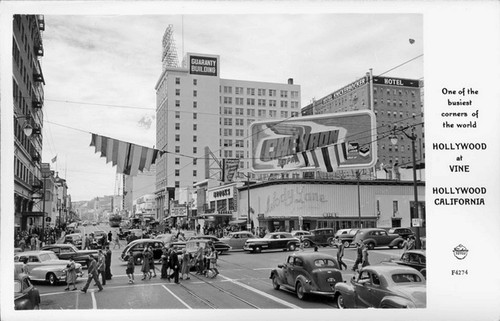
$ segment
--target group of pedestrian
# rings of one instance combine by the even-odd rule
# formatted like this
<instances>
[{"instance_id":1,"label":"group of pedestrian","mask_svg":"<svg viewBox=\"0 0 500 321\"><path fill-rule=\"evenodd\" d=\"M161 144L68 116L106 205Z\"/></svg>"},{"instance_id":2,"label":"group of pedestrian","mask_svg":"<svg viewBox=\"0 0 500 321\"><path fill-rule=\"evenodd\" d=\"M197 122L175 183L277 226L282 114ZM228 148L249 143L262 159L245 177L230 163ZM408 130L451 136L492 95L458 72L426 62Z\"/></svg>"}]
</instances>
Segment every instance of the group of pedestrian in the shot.
<instances>
[{"instance_id":1,"label":"group of pedestrian","mask_svg":"<svg viewBox=\"0 0 500 321\"><path fill-rule=\"evenodd\" d=\"M152 277L156 277L156 271L154 263L154 258L153 251L151 246L145 248L142 254L142 266L141 271L143 272L143 276L142 280L151 279Z\"/></svg>"},{"instance_id":2,"label":"group of pedestrian","mask_svg":"<svg viewBox=\"0 0 500 321\"><path fill-rule=\"evenodd\" d=\"M106 281L112 279L111 266L111 259L112 253L108 245L107 247L106 245L105 250L100 249L98 252L97 262L91 254L90 258L90 262L87 268L88 275L86 285L80 290L85 293L89 287L93 279L95 283L94 286L98 287L100 292L106 284ZM69 287L71 278L67 275L67 282ZM100 277L103 281L101 283ZM72 270L68 270L67 274L68 272ZM76 280L76 273L75 278ZM74 286L74 280L73 283Z\"/></svg>"},{"instance_id":3,"label":"group of pedestrian","mask_svg":"<svg viewBox=\"0 0 500 321\"><path fill-rule=\"evenodd\" d=\"M196 274L205 276L210 277L214 277L220 273L217 268L217 264L218 254L213 244L209 242L205 248L201 247L199 243L196 243L197 247L197 251L195 255L196 266L197 270Z\"/></svg>"}]
</instances>

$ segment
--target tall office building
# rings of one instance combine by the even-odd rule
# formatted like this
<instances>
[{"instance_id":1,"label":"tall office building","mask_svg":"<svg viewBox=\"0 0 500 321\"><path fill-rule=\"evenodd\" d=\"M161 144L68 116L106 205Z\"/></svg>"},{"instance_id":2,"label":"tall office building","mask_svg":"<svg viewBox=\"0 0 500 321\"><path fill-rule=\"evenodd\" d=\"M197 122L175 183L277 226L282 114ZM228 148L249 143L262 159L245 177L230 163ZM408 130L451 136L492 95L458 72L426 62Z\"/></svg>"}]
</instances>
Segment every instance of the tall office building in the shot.
<instances>
[{"instance_id":1,"label":"tall office building","mask_svg":"<svg viewBox=\"0 0 500 321\"><path fill-rule=\"evenodd\" d=\"M240 169L247 170L250 164L249 125L254 121L266 119L279 119L300 116L300 86L293 84L292 78L284 83L274 83L227 79L221 78L221 60L219 55L188 53L185 58L181 67L176 66L174 59L164 51L163 71L156 85L157 101L157 149L169 151L156 162L156 194L160 209L166 210L169 199L179 199L178 191L184 188L193 188L193 184L208 179L208 187L218 186L219 172L211 170L215 163L215 159L232 158L240 158ZM163 47L172 49L172 43L164 39ZM170 37L169 27L165 34L166 39ZM171 63L166 63L167 58Z\"/></svg>"},{"instance_id":2,"label":"tall office building","mask_svg":"<svg viewBox=\"0 0 500 321\"><path fill-rule=\"evenodd\" d=\"M14 15L13 24L12 50L13 68L12 73L14 120L14 176L15 228L22 230L28 230L32 228L40 228L44 217L42 205L43 183L41 165L43 113L42 109L44 102L44 87L45 83L40 62L40 58L44 56L42 33L45 28L44 15Z\"/></svg>"},{"instance_id":3,"label":"tall office building","mask_svg":"<svg viewBox=\"0 0 500 321\"><path fill-rule=\"evenodd\" d=\"M411 79L371 76L368 72L365 76L304 107L301 115L308 115L369 109L373 110L376 116L377 136L377 152L378 158L376 168L397 166L404 167L412 167L411 141L401 134L396 145L392 145L388 137L393 126L409 126L414 129L414 133L417 138L415 142L417 167L421 167L425 164L424 139L423 108L420 89L422 83L418 80Z\"/></svg>"}]
</instances>

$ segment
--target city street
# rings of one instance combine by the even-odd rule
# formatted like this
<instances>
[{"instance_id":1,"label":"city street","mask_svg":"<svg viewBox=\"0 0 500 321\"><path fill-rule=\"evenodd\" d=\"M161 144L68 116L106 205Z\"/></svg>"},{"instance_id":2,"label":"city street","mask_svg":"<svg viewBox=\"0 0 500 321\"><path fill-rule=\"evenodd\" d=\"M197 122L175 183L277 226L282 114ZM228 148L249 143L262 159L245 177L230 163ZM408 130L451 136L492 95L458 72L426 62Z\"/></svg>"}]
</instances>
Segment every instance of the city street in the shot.
<instances>
[{"instance_id":1,"label":"city street","mask_svg":"<svg viewBox=\"0 0 500 321\"><path fill-rule=\"evenodd\" d=\"M336 308L331 298L319 296L310 296L304 301L299 300L294 293L283 290L274 290L269 278L271 270L285 261L290 252L277 251L252 254L242 251L233 251L228 254L220 255L218 261L220 274L216 278L212 279L192 274L190 280L183 280L178 284L159 278L161 265L156 266L157 277L149 280L141 281L140 265L135 268L135 284L128 284L128 279L125 273L126 264L119 259L126 242L122 240L121 249L113 249L111 270L113 275L112 280L108 280L103 292L97 292L97 287L91 286L86 294L79 291L64 291L65 284L52 286L42 283L35 283L41 294L41 309L181 309L266 309L311 308L315 309ZM375 264L393 257L399 257L402 251L398 249L381 248L370 251L369 262ZM355 248L345 249L344 261L350 269L354 262L356 254ZM103 224L96 226L86 226L84 234L98 229L109 231L110 227ZM323 247L318 251L333 255L337 254L335 248ZM342 271L344 280L349 280L353 274L352 270ZM82 288L86 280L86 270L85 277L77 279L77 288ZM314 251L311 247L304 251Z\"/></svg>"}]
</instances>

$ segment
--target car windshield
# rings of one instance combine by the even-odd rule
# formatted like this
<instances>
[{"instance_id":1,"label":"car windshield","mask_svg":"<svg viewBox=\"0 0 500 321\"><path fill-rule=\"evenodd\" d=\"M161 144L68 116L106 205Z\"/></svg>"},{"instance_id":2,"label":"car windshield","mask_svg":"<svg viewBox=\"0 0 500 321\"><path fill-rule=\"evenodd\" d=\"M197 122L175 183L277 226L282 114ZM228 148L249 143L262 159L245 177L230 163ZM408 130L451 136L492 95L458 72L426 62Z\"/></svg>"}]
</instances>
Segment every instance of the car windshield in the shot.
<instances>
[{"instance_id":1,"label":"car windshield","mask_svg":"<svg viewBox=\"0 0 500 321\"><path fill-rule=\"evenodd\" d=\"M418 282L422 282L422 280L418 275L411 273L402 273L400 274L393 274L392 276L392 280L396 283L407 283Z\"/></svg>"},{"instance_id":2,"label":"car windshield","mask_svg":"<svg viewBox=\"0 0 500 321\"><path fill-rule=\"evenodd\" d=\"M336 265L334 261L330 259L317 259L314 261L314 265L317 267L336 267Z\"/></svg>"},{"instance_id":3,"label":"car windshield","mask_svg":"<svg viewBox=\"0 0 500 321\"><path fill-rule=\"evenodd\" d=\"M14 292L16 293L20 293L22 290L21 282L18 280L14 280Z\"/></svg>"},{"instance_id":4,"label":"car windshield","mask_svg":"<svg viewBox=\"0 0 500 321\"><path fill-rule=\"evenodd\" d=\"M53 253L44 253L39 255L39 260L42 262L50 260L58 260L58 258L55 253L51 252Z\"/></svg>"}]
</instances>

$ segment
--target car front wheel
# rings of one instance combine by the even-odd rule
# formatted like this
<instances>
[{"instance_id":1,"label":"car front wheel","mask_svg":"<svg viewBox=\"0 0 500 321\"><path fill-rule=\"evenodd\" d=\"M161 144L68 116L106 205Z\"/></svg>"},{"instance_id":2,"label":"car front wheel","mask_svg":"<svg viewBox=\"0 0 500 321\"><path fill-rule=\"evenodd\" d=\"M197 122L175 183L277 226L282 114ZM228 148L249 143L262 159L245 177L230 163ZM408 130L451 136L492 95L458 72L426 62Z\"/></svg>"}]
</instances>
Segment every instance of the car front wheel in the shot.
<instances>
[{"instance_id":1,"label":"car front wheel","mask_svg":"<svg viewBox=\"0 0 500 321\"><path fill-rule=\"evenodd\" d=\"M375 246L375 244L371 242L367 244L367 248L370 250L373 250Z\"/></svg>"},{"instance_id":2,"label":"car front wheel","mask_svg":"<svg viewBox=\"0 0 500 321\"><path fill-rule=\"evenodd\" d=\"M397 247L400 249L402 249L404 245L404 242L402 241L398 243Z\"/></svg>"},{"instance_id":3,"label":"car front wheel","mask_svg":"<svg viewBox=\"0 0 500 321\"><path fill-rule=\"evenodd\" d=\"M296 245L292 243L291 243L288 248L289 251L295 251L296 247Z\"/></svg>"},{"instance_id":4,"label":"car front wheel","mask_svg":"<svg viewBox=\"0 0 500 321\"><path fill-rule=\"evenodd\" d=\"M296 286L296 294L299 299L303 301L306 296L306 294L302 283L300 282L298 282Z\"/></svg>"},{"instance_id":5,"label":"car front wheel","mask_svg":"<svg viewBox=\"0 0 500 321\"><path fill-rule=\"evenodd\" d=\"M277 276L274 274L272 278L273 287L275 290L279 290L280 289L280 285L277 279Z\"/></svg>"},{"instance_id":6,"label":"car front wheel","mask_svg":"<svg viewBox=\"0 0 500 321\"><path fill-rule=\"evenodd\" d=\"M137 265L142 265L143 259L142 261L142 257L138 256L136 256L134 260L136 266Z\"/></svg>"},{"instance_id":7,"label":"car front wheel","mask_svg":"<svg viewBox=\"0 0 500 321\"><path fill-rule=\"evenodd\" d=\"M47 281L48 281L50 285L55 285L57 282L57 278L54 273L49 273L47 276Z\"/></svg>"},{"instance_id":8,"label":"car front wheel","mask_svg":"<svg viewBox=\"0 0 500 321\"><path fill-rule=\"evenodd\" d=\"M307 248L311 246L311 242L309 241L304 241L304 247L305 247Z\"/></svg>"},{"instance_id":9,"label":"car front wheel","mask_svg":"<svg viewBox=\"0 0 500 321\"><path fill-rule=\"evenodd\" d=\"M344 246L345 248L349 248L350 246L350 242L348 241L344 241Z\"/></svg>"},{"instance_id":10,"label":"car front wheel","mask_svg":"<svg viewBox=\"0 0 500 321\"><path fill-rule=\"evenodd\" d=\"M343 294L338 294L336 298L337 307L340 309L345 309L345 305L343 296L341 295Z\"/></svg>"},{"instance_id":11,"label":"car front wheel","mask_svg":"<svg viewBox=\"0 0 500 321\"><path fill-rule=\"evenodd\" d=\"M262 250L260 246L256 246L255 248L255 252L257 253L261 253L261 249Z\"/></svg>"}]
</instances>

